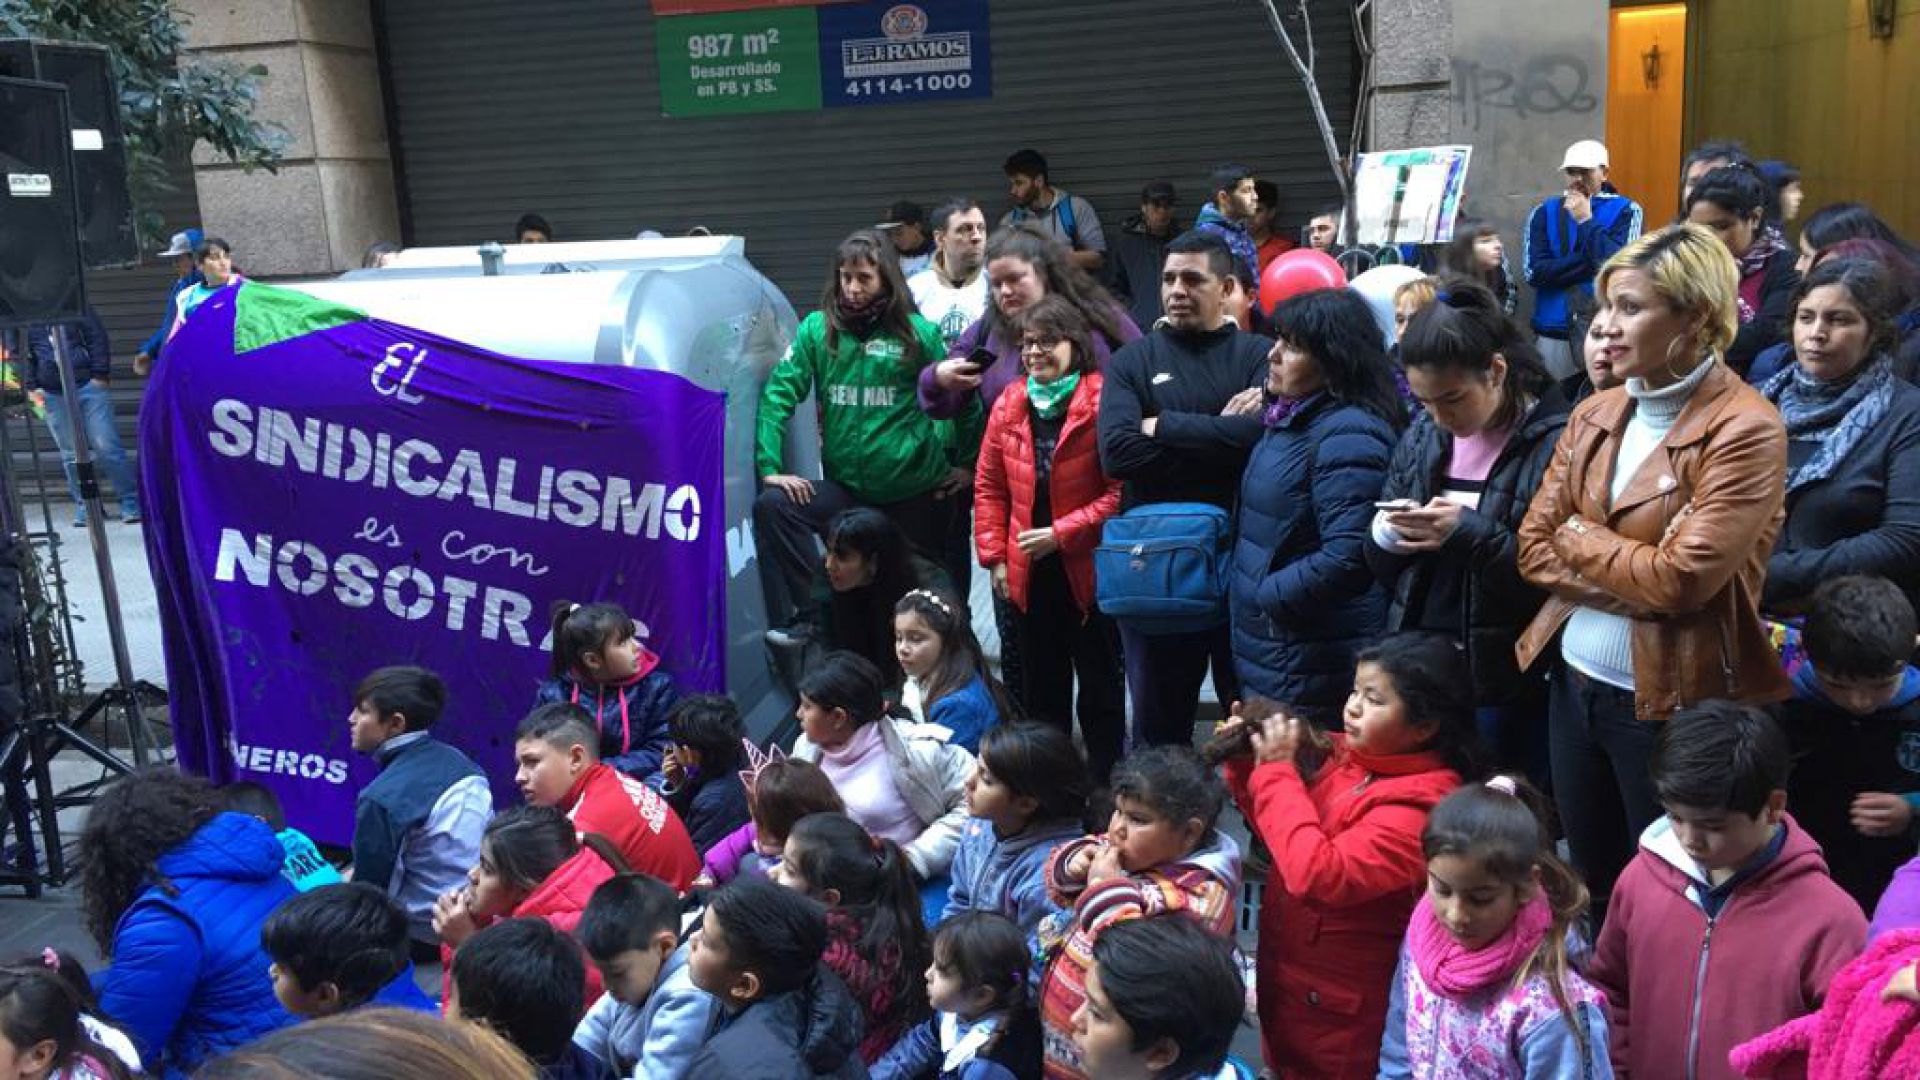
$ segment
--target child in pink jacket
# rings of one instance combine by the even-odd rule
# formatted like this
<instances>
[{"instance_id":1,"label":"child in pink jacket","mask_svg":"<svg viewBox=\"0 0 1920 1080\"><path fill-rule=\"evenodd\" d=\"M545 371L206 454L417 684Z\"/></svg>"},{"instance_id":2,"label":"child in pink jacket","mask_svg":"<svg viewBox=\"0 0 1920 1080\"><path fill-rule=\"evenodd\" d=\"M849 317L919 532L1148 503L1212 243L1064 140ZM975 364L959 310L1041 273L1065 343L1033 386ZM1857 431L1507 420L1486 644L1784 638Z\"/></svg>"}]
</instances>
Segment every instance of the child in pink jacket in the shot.
<instances>
[{"instance_id":1,"label":"child in pink jacket","mask_svg":"<svg viewBox=\"0 0 1920 1080\"><path fill-rule=\"evenodd\" d=\"M1835 976L1821 1011L1793 1021L1733 1049L1732 1065L1748 1078L1804 1076L1811 1080L1876 1080L1883 1077L1920 1077L1920 991L1915 984L1915 969L1920 960L1920 930L1896 930L1874 941L1865 953Z\"/></svg>"}]
</instances>

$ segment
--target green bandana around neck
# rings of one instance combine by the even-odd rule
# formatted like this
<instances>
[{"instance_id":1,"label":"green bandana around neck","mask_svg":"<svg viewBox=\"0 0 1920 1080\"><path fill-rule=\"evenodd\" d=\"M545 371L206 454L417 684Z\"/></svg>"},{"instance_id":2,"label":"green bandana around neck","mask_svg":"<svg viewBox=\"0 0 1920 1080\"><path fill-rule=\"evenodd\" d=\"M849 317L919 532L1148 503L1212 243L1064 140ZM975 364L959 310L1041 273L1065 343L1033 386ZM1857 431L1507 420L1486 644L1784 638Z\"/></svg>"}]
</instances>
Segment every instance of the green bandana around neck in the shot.
<instances>
[{"instance_id":1,"label":"green bandana around neck","mask_svg":"<svg viewBox=\"0 0 1920 1080\"><path fill-rule=\"evenodd\" d=\"M1044 419L1055 419L1064 412L1080 381L1081 372L1075 371L1049 383L1040 383L1030 374L1027 379L1028 396L1034 410Z\"/></svg>"}]
</instances>

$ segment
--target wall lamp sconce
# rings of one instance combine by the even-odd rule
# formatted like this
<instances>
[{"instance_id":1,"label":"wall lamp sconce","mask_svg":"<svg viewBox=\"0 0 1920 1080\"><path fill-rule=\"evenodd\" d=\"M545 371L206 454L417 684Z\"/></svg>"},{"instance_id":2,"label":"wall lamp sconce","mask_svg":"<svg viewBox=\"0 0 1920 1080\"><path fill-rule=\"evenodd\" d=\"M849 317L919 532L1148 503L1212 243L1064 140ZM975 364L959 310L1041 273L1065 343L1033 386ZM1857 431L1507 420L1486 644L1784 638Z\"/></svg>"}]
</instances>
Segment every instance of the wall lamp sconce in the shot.
<instances>
[{"instance_id":1,"label":"wall lamp sconce","mask_svg":"<svg viewBox=\"0 0 1920 1080\"><path fill-rule=\"evenodd\" d=\"M1657 42L1646 52L1641 55L1644 82L1647 89L1652 90L1657 88L1660 78L1662 62L1662 54Z\"/></svg>"},{"instance_id":2,"label":"wall lamp sconce","mask_svg":"<svg viewBox=\"0 0 1920 1080\"><path fill-rule=\"evenodd\" d=\"M1876 39L1887 39L1893 37L1898 5L1897 0L1868 0L1867 5L1868 28L1870 37Z\"/></svg>"}]
</instances>

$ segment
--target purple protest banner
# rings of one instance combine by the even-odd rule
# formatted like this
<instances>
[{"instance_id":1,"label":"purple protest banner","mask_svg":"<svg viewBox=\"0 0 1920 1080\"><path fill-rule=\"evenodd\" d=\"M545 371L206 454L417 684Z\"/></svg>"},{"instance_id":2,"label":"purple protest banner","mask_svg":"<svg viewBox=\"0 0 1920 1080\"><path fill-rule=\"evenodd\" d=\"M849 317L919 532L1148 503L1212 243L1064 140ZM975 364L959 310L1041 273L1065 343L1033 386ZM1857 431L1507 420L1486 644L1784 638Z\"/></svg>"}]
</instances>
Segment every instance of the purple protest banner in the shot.
<instances>
[{"instance_id":1,"label":"purple protest banner","mask_svg":"<svg viewBox=\"0 0 1920 1080\"><path fill-rule=\"evenodd\" d=\"M435 734L467 751L491 776L497 803L512 795L512 733L549 668L550 609L557 600L620 602L641 625L641 637L684 692L724 690L726 575L722 483L724 398L672 373L515 359L372 318L298 293L250 282L211 296L168 346L143 405L140 460L148 555L160 604L175 739L181 766L220 781L257 780L280 795L292 824L326 843L350 840L355 796L376 767L350 750L347 721L353 685L376 666L409 663L439 671L451 695Z\"/></svg>"}]
</instances>

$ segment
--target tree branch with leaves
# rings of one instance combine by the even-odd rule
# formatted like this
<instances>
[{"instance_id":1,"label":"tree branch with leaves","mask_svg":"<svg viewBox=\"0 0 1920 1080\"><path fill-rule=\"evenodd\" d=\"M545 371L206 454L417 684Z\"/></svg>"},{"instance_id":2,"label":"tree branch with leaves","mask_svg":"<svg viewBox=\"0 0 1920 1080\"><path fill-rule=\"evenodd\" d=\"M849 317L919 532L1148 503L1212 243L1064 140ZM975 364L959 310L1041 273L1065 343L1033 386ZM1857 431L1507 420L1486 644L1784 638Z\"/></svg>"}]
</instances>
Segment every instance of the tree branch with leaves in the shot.
<instances>
[{"instance_id":1,"label":"tree branch with leaves","mask_svg":"<svg viewBox=\"0 0 1920 1080\"><path fill-rule=\"evenodd\" d=\"M289 137L282 128L255 119L260 80L269 74L263 66L243 67L215 59L185 55L182 22L166 0L0 0L0 35L105 45L111 53L119 94L130 191L136 211L136 226L144 245L158 238L163 227L156 207L160 196L173 189L168 164L183 159L201 142L246 170L276 170Z\"/></svg>"}]
</instances>

